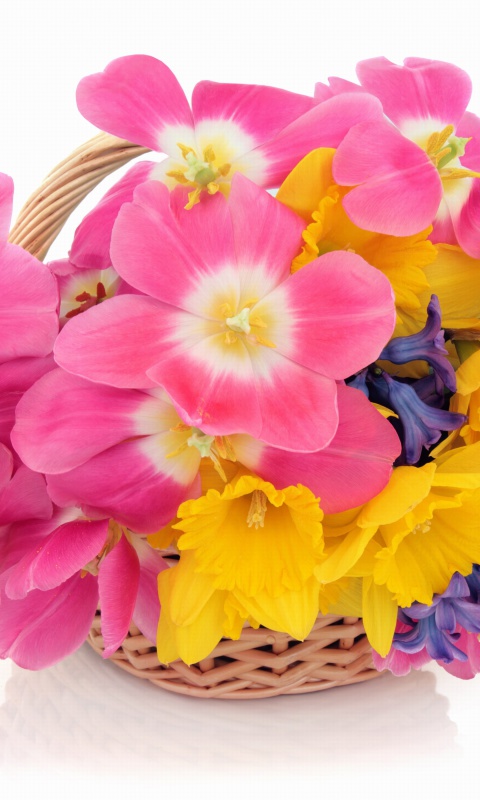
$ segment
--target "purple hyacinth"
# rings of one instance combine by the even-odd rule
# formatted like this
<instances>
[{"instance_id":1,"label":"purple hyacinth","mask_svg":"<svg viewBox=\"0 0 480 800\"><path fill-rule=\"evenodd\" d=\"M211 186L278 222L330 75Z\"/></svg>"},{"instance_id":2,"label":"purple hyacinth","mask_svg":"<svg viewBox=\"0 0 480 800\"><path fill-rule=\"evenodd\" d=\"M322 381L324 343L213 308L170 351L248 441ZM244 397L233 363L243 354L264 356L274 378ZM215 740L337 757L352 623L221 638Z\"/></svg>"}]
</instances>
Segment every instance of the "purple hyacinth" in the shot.
<instances>
[{"instance_id":1,"label":"purple hyacinth","mask_svg":"<svg viewBox=\"0 0 480 800\"><path fill-rule=\"evenodd\" d=\"M395 338L389 342L380 355L380 359L387 360L396 364L404 364L411 361L420 360L426 361L430 365L446 387L452 392L456 392L456 382L455 371L447 358L448 352L445 347L444 333L441 327L441 312L438 297L433 294L427 308L427 321L424 328L418 333L408 336Z\"/></svg>"},{"instance_id":2,"label":"purple hyacinth","mask_svg":"<svg viewBox=\"0 0 480 800\"><path fill-rule=\"evenodd\" d=\"M393 648L406 653L417 653L425 647L431 658L450 664L453 660L467 661L469 656L456 646L461 634L459 627L471 633L480 633L480 606L476 601L477 596L472 596L469 581L475 575L473 581L478 589L479 569L475 566L472 575L466 578L455 572L446 590L440 595L435 595L431 605L426 605L414 602L410 607L399 610L399 620L407 625L411 626L411 630L404 633L396 633L393 642Z\"/></svg>"},{"instance_id":3,"label":"purple hyacinth","mask_svg":"<svg viewBox=\"0 0 480 800\"><path fill-rule=\"evenodd\" d=\"M394 410L399 416L403 429L403 456L406 464L416 464L420 459L423 447L428 448L438 442L443 432L455 430L465 423L465 416L460 414L427 405L418 395L412 385L392 377L380 368L376 368L369 373L369 380L373 390L369 398Z\"/></svg>"}]
</instances>

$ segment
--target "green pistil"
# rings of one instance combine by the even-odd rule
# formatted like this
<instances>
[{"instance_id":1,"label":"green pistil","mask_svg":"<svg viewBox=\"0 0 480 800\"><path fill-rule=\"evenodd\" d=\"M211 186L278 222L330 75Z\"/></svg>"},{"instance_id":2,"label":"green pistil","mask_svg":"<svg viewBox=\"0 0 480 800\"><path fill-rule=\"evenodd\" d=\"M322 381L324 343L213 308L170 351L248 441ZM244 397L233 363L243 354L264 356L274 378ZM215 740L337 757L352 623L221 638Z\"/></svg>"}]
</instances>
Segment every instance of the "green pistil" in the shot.
<instances>
[{"instance_id":1,"label":"green pistil","mask_svg":"<svg viewBox=\"0 0 480 800\"><path fill-rule=\"evenodd\" d=\"M444 155L438 163L437 168L441 169L456 158L465 155L465 148L470 139L471 138L459 137L452 135L448 140L446 146L451 150Z\"/></svg>"},{"instance_id":2,"label":"green pistil","mask_svg":"<svg viewBox=\"0 0 480 800\"><path fill-rule=\"evenodd\" d=\"M215 440L215 437L205 434L198 428L192 428L192 435L188 439L186 444L190 447L195 447L199 452L202 458L210 456L211 447Z\"/></svg>"}]
</instances>

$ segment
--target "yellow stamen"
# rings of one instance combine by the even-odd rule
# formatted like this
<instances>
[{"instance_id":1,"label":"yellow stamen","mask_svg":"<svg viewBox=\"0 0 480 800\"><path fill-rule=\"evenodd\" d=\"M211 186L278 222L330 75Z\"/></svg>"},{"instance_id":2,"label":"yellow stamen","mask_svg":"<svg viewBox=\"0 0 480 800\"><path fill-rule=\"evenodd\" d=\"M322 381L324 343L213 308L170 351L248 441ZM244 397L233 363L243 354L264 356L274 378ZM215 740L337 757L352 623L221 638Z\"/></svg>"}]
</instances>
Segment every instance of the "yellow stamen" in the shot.
<instances>
[{"instance_id":1,"label":"yellow stamen","mask_svg":"<svg viewBox=\"0 0 480 800\"><path fill-rule=\"evenodd\" d=\"M168 458L171 458L176 456L183 452L188 447L187 442L182 443L177 449L169 453L164 457Z\"/></svg>"},{"instance_id":2,"label":"yellow stamen","mask_svg":"<svg viewBox=\"0 0 480 800\"><path fill-rule=\"evenodd\" d=\"M250 318L250 322L251 326L265 328L269 327L267 325L262 318L258 316L259 317L256 317Z\"/></svg>"},{"instance_id":3,"label":"yellow stamen","mask_svg":"<svg viewBox=\"0 0 480 800\"><path fill-rule=\"evenodd\" d=\"M216 194L219 190L220 188L218 184L214 182L209 182L207 185L207 190L208 194L212 195Z\"/></svg>"},{"instance_id":4,"label":"yellow stamen","mask_svg":"<svg viewBox=\"0 0 480 800\"><path fill-rule=\"evenodd\" d=\"M227 163L226 163L218 168L218 173L223 177L225 177L229 172L231 168L231 164Z\"/></svg>"},{"instance_id":5,"label":"yellow stamen","mask_svg":"<svg viewBox=\"0 0 480 800\"><path fill-rule=\"evenodd\" d=\"M225 343L229 345L231 344L235 344L237 342L238 338L236 334L231 330L230 330L225 333Z\"/></svg>"},{"instance_id":6,"label":"yellow stamen","mask_svg":"<svg viewBox=\"0 0 480 800\"><path fill-rule=\"evenodd\" d=\"M215 154L211 145L210 145L205 148L204 153L204 160L209 163L211 163L216 160L214 159L216 158Z\"/></svg>"},{"instance_id":7,"label":"yellow stamen","mask_svg":"<svg viewBox=\"0 0 480 800\"><path fill-rule=\"evenodd\" d=\"M425 149L428 156L437 163L440 159L437 151L441 150L448 140L450 136L454 133L454 125L447 125L442 131L433 133L429 138ZM444 151L441 156L445 155Z\"/></svg>"},{"instance_id":8,"label":"yellow stamen","mask_svg":"<svg viewBox=\"0 0 480 800\"><path fill-rule=\"evenodd\" d=\"M217 473L224 482L227 483L227 477L222 467L218 458L215 453L211 451L209 457L212 462L214 468Z\"/></svg>"},{"instance_id":9,"label":"yellow stamen","mask_svg":"<svg viewBox=\"0 0 480 800\"><path fill-rule=\"evenodd\" d=\"M215 436L215 448L221 458L234 462L238 461L231 441L228 436Z\"/></svg>"},{"instance_id":10,"label":"yellow stamen","mask_svg":"<svg viewBox=\"0 0 480 800\"><path fill-rule=\"evenodd\" d=\"M276 346L274 343L267 339L258 335L259 334L254 334L254 336L256 343L271 348L276 348Z\"/></svg>"},{"instance_id":11,"label":"yellow stamen","mask_svg":"<svg viewBox=\"0 0 480 800\"><path fill-rule=\"evenodd\" d=\"M231 317L232 315L232 310L231 306L227 301L220 306L220 313L225 317Z\"/></svg>"},{"instance_id":12,"label":"yellow stamen","mask_svg":"<svg viewBox=\"0 0 480 800\"><path fill-rule=\"evenodd\" d=\"M182 184L186 184L189 182L188 181L185 176L184 173L179 170L171 170L166 173L167 176L173 178L178 182Z\"/></svg>"},{"instance_id":13,"label":"yellow stamen","mask_svg":"<svg viewBox=\"0 0 480 800\"><path fill-rule=\"evenodd\" d=\"M267 497L263 491L255 489L252 494L251 504L247 516L247 523L248 527L254 526L256 530L260 527L264 527L264 523L267 506Z\"/></svg>"},{"instance_id":14,"label":"yellow stamen","mask_svg":"<svg viewBox=\"0 0 480 800\"><path fill-rule=\"evenodd\" d=\"M184 206L185 210L189 210L200 201L200 195L203 187L198 187L193 191L188 194L188 203Z\"/></svg>"},{"instance_id":15,"label":"yellow stamen","mask_svg":"<svg viewBox=\"0 0 480 800\"><path fill-rule=\"evenodd\" d=\"M195 152L192 148L181 143L177 143L177 145L181 152L183 158L186 159L188 154L191 153L195 154Z\"/></svg>"},{"instance_id":16,"label":"yellow stamen","mask_svg":"<svg viewBox=\"0 0 480 800\"><path fill-rule=\"evenodd\" d=\"M81 577L83 578L88 573L97 576L100 563L118 543L124 534L127 535L126 529L122 527L114 520L109 521L107 538L104 545L100 551L81 571Z\"/></svg>"},{"instance_id":17,"label":"yellow stamen","mask_svg":"<svg viewBox=\"0 0 480 800\"><path fill-rule=\"evenodd\" d=\"M170 432L183 432L187 431L191 429L191 426L185 423L181 422L178 423L178 424L168 430L172 431Z\"/></svg>"},{"instance_id":18,"label":"yellow stamen","mask_svg":"<svg viewBox=\"0 0 480 800\"><path fill-rule=\"evenodd\" d=\"M480 173L468 169L458 168L443 168L440 172L440 176L442 180L447 180L465 178L476 178L480 177Z\"/></svg>"}]
</instances>

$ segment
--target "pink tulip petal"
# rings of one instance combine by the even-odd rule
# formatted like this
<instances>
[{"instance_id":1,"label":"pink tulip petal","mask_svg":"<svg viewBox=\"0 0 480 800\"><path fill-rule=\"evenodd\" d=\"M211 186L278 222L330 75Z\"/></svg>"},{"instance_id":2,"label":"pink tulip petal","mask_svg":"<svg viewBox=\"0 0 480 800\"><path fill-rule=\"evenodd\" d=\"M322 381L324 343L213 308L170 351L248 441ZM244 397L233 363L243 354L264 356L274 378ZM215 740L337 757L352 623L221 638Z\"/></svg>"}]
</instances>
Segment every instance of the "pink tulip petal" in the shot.
<instances>
[{"instance_id":1,"label":"pink tulip petal","mask_svg":"<svg viewBox=\"0 0 480 800\"><path fill-rule=\"evenodd\" d=\"M62 585L47 592L36 590L30 592L23 600L10 600L3 591L5 576L0 581L0 658L10 658L21 667L35 670L49 667L77 650L85 640L89 632L98 602L97 580L89 573L82 579L78 573Z\"/></svg>"},{"instance_id":2,"label":"pink tulip petal","mask_svg":"<svg viewBox=\"0 0 480 800\"><path fill-rule=\"evenodd\" d=\"M160 150L172 155L172 136L189 147L194 142L193 119L187 99L176 78L167 66L153 57L142 55L133 55L116 59L109 64L104 71L84 78L77 87L77 105L83 116L99 128L119 137L155 150Z\"/></svg>"},{"instance_id":3,"label":"pink tulip petal","mask_svg":"<svg viewBox=\"0 0 480 800\"><path fill-rule=\"evenodd\" d=\"M451 215L452 223L455 233L457 242L468 255L476 259L480 258L480 178L472 179L470 192L466 201L462 205L458 214L455 207L451 201L451 197L446 199Z\"/></svg>"},{"instance_id":4,"label":"pink tulip petal","mask_svg":"<svg viewBox=\"0 0 480 800\"><path fill-rule=\"evenodd\" d=\"M399 66L382 57L361 61L357 66L357 75L363 87L380 99L387 116L400 127L406 121L431 118L445 126L449 124L456 125L462 116L470 99L472 86L469 76L462 69L449 63L420 58L409 58L404 60L404 66Z\"/></svg>"},{"instance_id":5,"label":"pink tulip petal","mask_svg":"<svg viewBox=\"0 0 480 800\"><path fill-rule=\"evenodd\" d=\"M355 92L365 92L366 90L361 86L350 81L336 77L328 77L328 85L320 82L315 84L315 90L314 95L317 100L324 101L339 94Z\"/></svg>"},{"instance_id":6,"label":"pink tulip petal","mask_svg":"<svg viewBox=\"0 0 480 800\"><path fill-rule=\"evenodd\" d=\"M445 669L449 673L459 678L466 680L470 679L480 672L480 643L478 639L478 634L469 632L457 625L457 633L460 633L460 637L455 643L457 647L467 654L469 661L462 662L454 660L449 664L439 661L436 662Z\"/></svg>"},{"instance_id":7,"label":"pink tulip petal","mask_svg":"<svg viewBox=\"0 0 480 800\"><path fill-rule=\"evenodd\" d=\"M109 520L92 521L79 519L59 526L39 545L25 556L9 571L5 589L6 595L12 599L21 599L34 589L47 591L58 586L81 570L100 553L107 539Z\"/></svg>"},{"instance_id":8,"label":"pink tulip petal","mask_svg":"<svg viewBox=\"0 0 480 800\"><path fill-rule=\"evenodd\" d=\"M102 655L107 658L115 652L126 637L135 606L140 574L139 560L135 550L123 535L117 544L100 564L98 579L98 584L101 612L102 633L105 649Z\"/></svg>"},{"instance_id":9,"label":"pink tulip petal","mask_svg":"<svg viewBox=\"0 0 480 800\"><path fill-rule=\"evenodd\" d=\"M179 504L189 498L198 496L200 488L198 474L200 455L194 448L188 448L187 457L176 464L176 459L167 457L161 436L129 442L115 446L91 459L80 467L65 473L48 476L47 481L50 495L55 503L61 506L81 505L87 516L111 516L138 533L150 534L162 527L175 517Z\"/></svg>"},{"instance_id":10,"label":"pink tulip petal","mask_svg":"<svg viewBox=\"0 0 480 800\"><path fill-rule=\"evenodd\" d=\"M319 104L301 117L289 125L276 137L255 149L254 154L258 155L267 166L264 186L278 186L293 168L306 154L319 147L338 147L350 129L359 123L382 118L381 104L375 98L365 93L355 92L334 97Z\"/></svg>"},{"instance_id":11,"label":"pink tulip petal","mask_svg":"<svg viewBox=\"0 0 480 800\"><path fill-rule=\"evenodd\" d=\"M386 657L381 657L376 651L372 650L373 662L374 666L377 671L382 671L387 669L397 676L403 676L409 673L413 669L419 669L432 660L425 647L417 653L405 653L392 647Z\"/></svg>"},{"instance_id":12,"label":"pink tulip petal","mask_svg":"<svg viewBox=\"0 0 480 800\"><path fill-rule=\"evenodd\" d=\"M196 129L202 129L202 122L211 120L216 125L224 120L230 121L239 127L240 131L248 135L252 141L251 149L276 135L288 125L317 104L313 98L269 86L215 83L210 81L202 81L195 86L192 97L192 106Z\"/></svg>"},{"instance_id":13,"label":"pink tulip petal","mask_svg":"<svg viewBox=\"0 0 480 800\"><path fill-rule=\"evenodd\" d=\"M400 455L401 445L394 428L378 412L360 391L339 384L337 388L339 423L334 437L328 446L315 453L294 453L263 445L257 440L244 436L232 436L231 441L239 462L280 489L299 483L308 487L321 501L321 508L328 514L336 513L363 504L381 491L388 481L394 460Z\"/></svg>"},{"instance_id":14,"label":"pink tulip petal","mask_svg":"<svg viewBox=\"0 0 480 800\"><path fill-rule=\"evenodd\" d=\"M45 357L19 358L0 365L0 394L9 393L22 393L31 386L37 380L56 366L52 354Z\"/></svg>"},{"instance_id":15,"label":"pink tulip petal","mask_svg":"<svg viewBox=\"0 0 480 800\"><path fill-rule=\"evenodd\" d=\"M335 433L337 424L336 399L336 386L334 382L283 357L273 349L261 347L251 354L240 342L236 358L222 357L223 335L216 351L211 342L214 337L195 346L185 347L184 351L176 350L149 371L149 375L166 388L183 420L209 434L219 435L243 432L283 448L301 451L313 451L326 445ZM292 408L292 390L301 386L296 395L295 408Z\"/></svg>"},{"instance_id":16,"label":"pink tulip petal","mask_svg":"<svg viewBox=\"0 0 480 800\"><path fill-rule=\"evenodd\" d=\"M0 250L0 360L5 361L24 356L44 356L51 352L54 340L58 330L58 318L57 313L58 293L55 279L47 268L31 255L16 245L6 244Z\"/></svg>"},{"instance_id":17,"label":"pink tulip petal","mask_svg":"<svg viewBox=\"0 0 480 800\"><path fill-rule=\"evenodd\" d=\"M334 180L341 185L357 186L344 197L343 204L347 213L354 223L364 229L390 235L405 236L417 233L430 225L436 215L443 193L441 181L438 172L426 154L415 144L401 135L398 131L386 122L374 122L357 125L349 132L337 150L333 163ZM410 213L415 207L415 214Z\"/></svg>"},{"instance_id":18,"label":"pink tulip petal","mask_svg":"<svg viewBox=\"0 0 480 800\"><path fill-rule=\"evenodd\" d=\"M162 307L156 300L142 296L124 295L111 298L108 302L92 308L87 312L71 319L59 334L55 343L54 352L57 363L66 370L92 381L122 388L150 388L156 384L146 376L146 370L157 361L165 326L161 313Z\"/></svg>"},{"instance_id":19,"label":"pink tulip petal","mask_svg":"<svg viewBox=\"0 0 480 800\"><path fill-rule=\"evenodd\" d=\"M0 532L0 559L2 574L14 566L24 557L33 551L37 546L41 546L44 540L51 534L53 530L61 524L72 519L71 509L68 511L63 509L54 512L48 520L20 520L2 528Z\"/></svg>"},{"instance_id":20,"label":"pink tulip petal","mask_svg":"<svg viewBox=\"0 0 480 800\"><path fill-rule=\"evenodd\" d=\"M112 236L111 254L114 267L127 282L141 291L164 302L184 308L188 306L187 298L197 287L204 276L232 263L235 259L230 218L226 200L220 193L190 211L184 211L181 215L178 206L178 192L174 194L175 209L179 217L177 222L170 206L170 194L166 186L158 181L150 181L136 189L134 203L126 205L120 211ZM197 308L189 309L198 314ZM179 196L184 200L183 191Z\"/></svg>"},{"instance_id":21,"label":"pink tulip petal","mask_svg":"<svg viewBox=\"0 0 480 800\"><path fill-rule=\"evenodd\" d=\"M133 620L142 633L151 643L156 641L160 607L158 592L158 576L163 570L168 568L167 562L143 540L137 536L132 536L132 544L136 551L140 564L140 574L138 590L135 607L133 614Z\"/></svg>"},{"instance_id":22,"label":"pink tulip petal","mask_svg":"<svg viewBox=\"0 0 480 800\"><path fill-rule=\"evenodd\" d=\"M8 484L11 478L13 469L13 457L11 451L7 447L0 443L0 491L3 491Z\"/></svg>"},{"instance_id":23,"label":"pink tulip petal","mask_svg":"<svg viewBox=\"0 0 480 800\"><path fill-rule=\"evenodd\" d=\"M85 463L93 456L139 433L135 414L140 413L142 405L151 401L149 396L134 390L125 390L94 384L58 369L44 376L23 396L17 407L17 421L12 432L12 439L15 447L23 459L31 468L44 473L64 472Z\"/></svg>"},{"instance_id":24,"label":"pink tulip petal","mask_svg":"<svg viewBox=\"0 0 480 800\"><path fill-rule=\"evenodd\" d=\"M274 341L277 352L308 368L334 379L343 379L376 359L392 334L395 323L394 299L390 282L380 271L370 266L360 256L349 252L339 251L325 254L296 272L255 307L255 312L262 316L264 310L279 305L282 295L290 318L294 320L289 336Z\"/></svg>"},{"instance_id":25,"label":"pink tulip petal","mask_svg":"<svg viewBox=\"0 0 480 800\"><path fill-rule=\"evenodd\" d=\"M16 521L32 519L49 519L52 515L52 503L46 491L45 480L44 476L29 469L22 465L17 470L13 477L0 496L0 525L5 525Z\"/></svg>"},{"instance_id":26,"label":"pink tulip petal","mask_svg":"<svg viewBox=\"0 0 480 800\"><path fill-rule=\"evenodd\" d=\"M247 178L238 173L233 177L229 203L233 225L237 263L242 273L247 273L247 277L242 274L241 280L243 284L261 268L262 272L261 291L260 298L268 293L281 281L285 280L290 274L291 261L300 251L302 244L302 232L305 226L303 220L274 198Z\"/></svg>"},{"instance_id":27,"label":"pink tulip petal","mask_svg":"<svg viewBox=\"0 0 480 800\"><path fill-rule=\"evenodd\" d=\"M40 377L55 366L52 355L44 358L29 358L15 359L0 365L0 441L10 449L11 445L11 431L14 424L16 406L23 393L27 389ZM13 460L18 461L15 452Z\"/></svg>"},{"instance_id":28,"label":"pink tulip petal","mask_svg":"<svg viewBox=\"0 0 480 800\"><path fill-rule=\"evenodd\" d=\"M462 166L475 171L480 171L480 117L470 112L465 112L455 132L457 136L471 139L466 145L465 154L461 160Z\"/></svg>"},{"instance_id":29,"label":"pink tulip petal","mask_svg":"<svg viewBox=\"0 0 480 800\"><path fill-rule=\"evenodd\" d=\"M3 173L0 173L0 249L1 249L3 242L7 240L9 232L12 212L14 186L12 178Z\"/></svg>"},{"instance_id":30,"label":"pink tulip petal","mask_svg":"<svg viewBox=\"0 0 480 800\"><path fill-rule=\"evenodd\" d=\"M140 162L132 167L105 195L91 212L85 216L76 231L69 255L70 261L78 268L103 270L111 266L110 249L110 243L113 225L120 209L124 203L132 201L134 189L140 184L148 180L152 169L157 165L153 162Z\"/></svg>"}]
</instances>

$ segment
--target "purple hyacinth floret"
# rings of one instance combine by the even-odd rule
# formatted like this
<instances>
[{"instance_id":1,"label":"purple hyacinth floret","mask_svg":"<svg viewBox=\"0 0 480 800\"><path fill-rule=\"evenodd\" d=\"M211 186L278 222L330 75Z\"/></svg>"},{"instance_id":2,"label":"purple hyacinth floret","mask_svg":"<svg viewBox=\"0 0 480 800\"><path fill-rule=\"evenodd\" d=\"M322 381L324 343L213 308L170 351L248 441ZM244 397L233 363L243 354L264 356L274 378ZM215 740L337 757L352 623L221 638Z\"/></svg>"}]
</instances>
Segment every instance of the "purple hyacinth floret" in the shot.
<instances>
[{"instance_id":1,"label":"purple hyacinth floret","mask_svg":"<svg viewBox=\"0 0 480 800\"><path fill-rule=\"evenodd\" d=\"M380 359L384 359L396 364L402 364L417 360L424 360L430 365L446 387L452 392L456 392L456 381L455 372L447 357L449 352L445 349L444 333L441 327L441 311L437 295L432 296L427 308L427 321L424 328L417 333L409 336L395 338L389 342L380 355Z\"/></svg>"},{"instance_id":2,"label":"purple hyacinth floret","mask_svg":"<svg viewBox=\"0 0 480 800\"><path fill-rule=\"evenodd\" d=\"M426 605L414 602L410 607L399 610L399 620L412 627L409 632L395 634L393 644L396 649L408 653L417 653L425 647L431 658L448 663L454 660L467 661L469 656L455 645L461 634L458 630L459 626L472 633L480 633L480 606L476 601L477 594L473 597L470 585L472 575L476 593L480 574L476 565L472 574L466 578L455 572L446 590L440 595L435 595L431 605Z\"/></svg>"},{"instance_id":3,"label":"purple hyacinth floret","mask_svg":"<svg viewBox=\"0 0 480 800\"><path fill-rule=\"evenodd\" d=\"M393 378L386 372L377 368L369 376L371 384L374 389L374 399L395 411L399 416L403 429L403 451L405 464L416 464L420 459L423 447L428 448L438 442L443 432L454 430L464 424L466 419L464 415L433 407L427 404L420 398L412 385Z\"/></svg>"}]
</instances>

